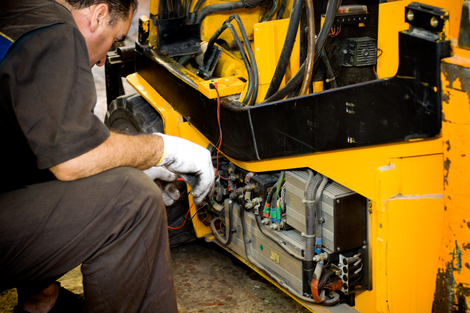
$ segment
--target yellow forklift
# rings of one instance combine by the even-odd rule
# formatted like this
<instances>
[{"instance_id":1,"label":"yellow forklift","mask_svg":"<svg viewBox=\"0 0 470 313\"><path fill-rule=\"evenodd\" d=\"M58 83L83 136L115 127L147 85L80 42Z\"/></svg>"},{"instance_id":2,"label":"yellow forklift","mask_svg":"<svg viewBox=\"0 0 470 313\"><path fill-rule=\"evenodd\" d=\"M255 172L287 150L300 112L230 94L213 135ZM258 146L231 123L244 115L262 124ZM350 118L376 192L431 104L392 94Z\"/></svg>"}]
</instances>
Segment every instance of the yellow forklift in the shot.
<instances>
[{"instance_id":1,"label":"yellow forklift","mask_svg":"<svg viewBox=\"0 0 470 313\"><path fill-rule=\"evenodd\" d=\"M176 244L198 238L220 245L313 312L469 312L470 284L470 1L454 0L391 1L365 0L151 0L149 15L140 17L138 40L133 47L121 47L109 53L106 65L108 110L105 122L110 128L131 133L161 132L193 141L211 150L216 171L214 193L198 206L193 203L189 192L182 192L182 198L168 209L171 243ZM123 95L121 77L126 77L137 93ZM179 182L182 191L190 190L192 182Z\"/></svg>"}]
</instances>

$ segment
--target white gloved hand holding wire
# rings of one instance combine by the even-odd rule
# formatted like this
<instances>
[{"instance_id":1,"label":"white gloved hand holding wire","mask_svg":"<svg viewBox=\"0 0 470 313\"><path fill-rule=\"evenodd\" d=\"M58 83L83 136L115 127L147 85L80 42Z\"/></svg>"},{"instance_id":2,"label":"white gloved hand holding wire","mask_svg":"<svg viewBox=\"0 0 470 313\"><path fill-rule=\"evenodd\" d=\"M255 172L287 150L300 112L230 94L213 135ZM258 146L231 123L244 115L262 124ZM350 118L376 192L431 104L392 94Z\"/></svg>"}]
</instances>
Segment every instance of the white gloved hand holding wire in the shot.
<instances>
[{"instance_id":1,"label":"white gloved hand holding wire","mask_svg":"<svg viewBox=\"0 0 470 313\"><path fill-rule=\"evenodd\" d=\"M184 139L178 137L170 136L159 133L153 133L163 138L164 146L163 154L156 167L163 166L168 170L183 178L192 188L191 192L194 204L199 204L208 194L212 193L214 186L214 169L212 164L211 155L209 151L201 146Z\"/></svg>"},{"instance_id":2,"label":"white gloved hand holding wire","mask_svg":"<svg viewBox=\"0 0 470 313\"><path fill-rule=\"evenodd\" d=\"M158 179L162 181L160 187L162 194L163 199L167 207L168 206L172 205L175 201L179 199L180 193L177 187L173 182L178 178L176 174L169 171L162 166L155 166L148 169L143 171L143 172L153 180Z\"/></svg>"}]
</instances>

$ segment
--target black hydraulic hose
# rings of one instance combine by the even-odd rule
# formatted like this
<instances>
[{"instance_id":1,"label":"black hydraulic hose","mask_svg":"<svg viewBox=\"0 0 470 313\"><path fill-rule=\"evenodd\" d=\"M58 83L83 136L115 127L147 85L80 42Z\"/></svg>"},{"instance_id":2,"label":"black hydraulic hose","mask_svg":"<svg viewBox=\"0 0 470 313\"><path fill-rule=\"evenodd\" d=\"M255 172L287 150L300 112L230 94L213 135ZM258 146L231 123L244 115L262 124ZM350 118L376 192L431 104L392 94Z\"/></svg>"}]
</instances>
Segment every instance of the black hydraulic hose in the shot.
<instances>
[{"instance_id":1,"label":"black hydraulic hose","mask_svg":"<svg viewBox=\"0 0 470 313\"><path fill-rule=\"evenodd\" d=\"M187 5L185 8L186 17L187 16L191 17L190 16L190 11L189 13L192 4L192 0L188 0Z\"/></svg>"},{"instance_id":2,"label":"black hydraulic hose","mask_svg":"<svg viewBox=\"0 0 470 313\"><path fill-rule=\"evenodd\" d=\"M237 45L248 72L249 80L247 92L246 96L242 102L250 106L254 105L257 97L259 86L259 80L256 59L255 59L253 51L251 47L250 42L243 24L240 18L237 14L233 14L227 18L227 19L217 30L212 36L208 43L206 51L211 51L213 46L218 38L227 27L231 30L232 34ZM249 61L246 55L245 50L234 28L230 23L234 18L237 23L243 39L246 44L246 49L249 57ZM204 53L203 63L207 62L208 55Z\"/></svg>"},{"instance_id":3,"label":"black hydraulic hose","mask_svg":"<svg viewBox=\"0 0 470 313\"><path fill-rule=\"evenodd\" d=\"M272 200L272 198L274 194L277 190L277 185L275 184L271 189L269 193L268 194L266 201L266 204L271 204Z\"/></svg>"},{"instance_id":4,"label":"black hydraulic hose","mask_svg":"<svg viewBox=\"0 0 470 313\"><path fill-rule=\"evenodd\" d=\"M225 206L226 208L228 204L229 211L228 209L228 214L229 224L227 229L226 227L225 235L225 239L219 234L215 225L215 223L221 218L217 217L213 219L212 220L210 224L213 235L217 238L220 243L224 245L229 245L232 241L233 217L232 219L233 205L233 201L231 200L226 200L225 202Z\"/></svg>"},{"instance_id":5,"label":"black hydraulic hose","mask_svg":"<svg viewBox=\"0 0 470 313\"><path fill-rule=\"evenodd\" d=\"M234 28L227 19L216 31L212 36L207 45L206 52L203 57L202 63L205 64L209 56L208 52L210 52L217 39L222 33L225 29L229 28L240 51L240 53L245 64L248 74L249 81L248 86L247 93L245 97L242 102L246 105L252 93L253 87L254 75L249 61L247 58L245 51L241 42Z\"/></svg>"},{"instance_id":6,"label":"black hydraulic hose","mask_svg":"<svg viewBox=\"0 0 470 313\"><path fill-rule=\"evenodd\" d=\"M324 66L326 74L327 79L326 80L327 84L328 82L330 86L332 88L337 88L337 85L335 77L330 63L325 51L323 51L321 56L321 60Z\"/></svg>"},{"instance_id":7,"label":"black hydraulic hose","mask_svg":"<svg viewBox=\"0 0 470 313\"><path fill-rule=\"evenodd\" d=\"M253 99L253 92L255 79L255 75L257 77L254 72L247 57L243 46L233 25L229 22L225 23L227 26L231 31L235 41L236 42L243 60L244 60L245 65L248 73L248 77L249 79L247 92L245 97L242 102L246 104L251 105L251 99ZM248 47L250 45L249 41L248 43Z\"/></svg>"},{"instance_id":8,"label":"black hydraulic hose","mask_svg":"<svg viewBox=\"0 0 470 313\"><path fill-rule=\"evenodd\" d=\"M322 214L321 197L324 190L328 182L328 178L324 176L322 176L322 181L315 194L315 204L314 202L316 215L315 222L315 251L317 255L321 252L322 244Z\"/></svg>"},{"instance_id":9,"label":"black hydraulic hose","mask_svg":"<svg viewBox=\"0 0 470 313\"><path fill-rule=\"evenodd\" d=\"M187 4L188 0L183 0L183 11L186 15L186 10L188 3Z\"/></svg>"},{"instance_id":10,"label":"black hydraulic hose","mask_svg":"<svg viewBox=\"0 0 470 313\"><path fill-rule=\"evenodd\" d=\"M201 6L205 0L198 0L193 10L190 14L190 21L189 23L190 25L195 23L197 15L197 13L199 10ZM190 6L188 6L187 11L189 15Z\"/></svg>"},{"instance_id":11,"label":"black hydraulic hose","mask_svg":"<svg viewBox=\"0 0 470 313\"><path fill-rule=\"evenodd\" d=\"M277 14L277 18L275 19L282 19L284 13L287 5L287 0L282 0L281 3L279 10Z\"/></svg>"},{"instance_id":12,"label":"black hydraulic hose","mask_svg":"<svg viewBox=\"0 0 470 313\"><path fill-rule=\"evenodd\" d=\"M307 6L307 13L308 31L307 36L308 34L308 42L307 57L305 61L306 65L304 76L299 95L307 95L309 87L311 83L313 74L315 57L315 24L314 11L313 0L306 0Z\"/></svg>"},{"instance_id":13,"label":"black hydraulic hose","mask_svg":"<svg viewBox=\"0 0 470 313\"><path fill-rule=\"evenodd\" d=\"M323 49L330 30L335 18L337 10L341 3L341 0L329 0L326 13L325 20L319 34L317 38L315 52L315 62L317 62L320 56ZM266 103L276 101L285 98L302 80L305 69L306 63L304 61L302 65L297 72L286 85L274 94L268 98L261 103Z\"/></svg>"},{"instance_id":14,"label":"black hydraulic hose","mask_svg":"<svg viewBox=\"0 0 470 313\"><path fill-rule=\"evenodd\" d=\"M183 4L180 0L176 0L177 6L176 4L177 12L177 17L183 17L185 12L183 5Z\"/></svg>"},{"instance_id":15,"label":"black hydraulic hose","mask_svg":"<svg viewBox=\"0 0 470 313\"><path fill-rule=\"evenodd\" d=\"M245 2L241 1L234 1L236 2L220 3L207 6L202 9L197 13L197 17L195 19L195 23L189 23L192 24L199 24L203 21L206 16L210 14L215 12L226 11L249 7Z\"/></svg>"},{"instance_id":16,"label":"black hydraulic hose","mask_svg":"<svg viewBox=\"0 0 470 313\"><path fill-rule=\"evenodd\" d=\"M268 88L265 98L266 99L270 97L277 92L284 76L287 68L293 48L298 29L303 4L303 0L296 0L293 4L293 9L290 18L289 22L286 36L280 56L271 82Z\"/></svg>"},{"instance_id":17,"label":"black hydraulic hose","mask_svg":"<svg viewBox=\"0 0 470 313\"><path fill-rule=\"evenodd\" d=\"M253 90L249 104L249 106L254 105L258 94L259 82L258 72L256 60L253 51L251 47L250 42L245 29L242 21L237 14L233 14L226 20L229 22L235 19L240 30L242 37L244 41L247 52L250 59L253 76L252 79L253 80L252 85Z\"/></svg>"}]
</instances>

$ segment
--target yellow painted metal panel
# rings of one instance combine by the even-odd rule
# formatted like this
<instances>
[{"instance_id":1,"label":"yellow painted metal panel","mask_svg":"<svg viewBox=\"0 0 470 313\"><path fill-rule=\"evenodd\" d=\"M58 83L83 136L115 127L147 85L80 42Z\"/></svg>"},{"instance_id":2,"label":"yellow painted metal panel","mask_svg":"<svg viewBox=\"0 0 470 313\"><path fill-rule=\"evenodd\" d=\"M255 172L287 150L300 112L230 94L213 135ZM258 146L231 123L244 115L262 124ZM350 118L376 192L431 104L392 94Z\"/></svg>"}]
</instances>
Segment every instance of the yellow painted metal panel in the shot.
<instances>
[{"instance_id":1,"label":"yellow painted metal panel","mask_svg":"<svg viewBox=\"0 0 470 313\"><path fill-rule=\"evenodd\" d=\"M442 179L440 173L442 169L442 158L440 154L426 156L391 159L389 165L378 168L376 172L376 195L372 212L371 234L370 243L372 247L373 260L374 290L376 297L376 312L430 312L434 291L434 280L439 250L443 211ZM365 303L360 295L357 300L358 305L364 308L364 312L371 312L369 303ZM420 282L426 282L425 287Z\"/></svg>"},{"instance_id":2,"label":"yellow painted metal panel","mask_svg":"<svg viewBox=\"0 0 470 313\"><path fill-rule=\"evenodd\" d=\"M127 80L131 86L145 98L147 102L151 104L161 116L163 121L164 130L165 134L176 136L180 136L179 124L183 122L182 116L174 110L168 102L156 91L151 87L149 83L138 74L136 73L127 76Z\"/></svg>"},{"instance_id":3,"label":"yellow painted metal panel","mask_svg":"<svg viewBox=\"0 0 470 313\"><path fill-rule=\"evenodd\" d=\"M254 53L258 68L259 78L259 88L257 102L263 101L275 71L278 60L281 53L283 44L289 21L287 18L282 20L277 20L255 24L254 29ZM300 52L300 36L298 31L289 65L286 71L285 77L281 83L280 87L284 86L286 80L288 81L297 71L299 67L299 60L298 56Z\"/></svg>"},{"instance_id":4,"label":"yellow painted metal panel","mask_svg":"<svg viewBox=\"0 0 470 313\"><path fill-rule=\"evenodd\" d=\"M419 141L415 142L408 142L386 145L380 145L364 148L359 148L342 150L320 153L309 154L301 156L289 157L259 161L246 162L229 159L235 164L249 171L255 172L259 172L279 170L296 168L309 167L361 194L370 199L375 199L376 195L376 190L374 185L367 182L375 182L376 169L389 164L391 159L395 158L422 155L428 155L441 153L442 148L441 141L438 137L437 139Z\"/></svg>"},{"instance_id":5,"label":"yellow painted metal panel","mask_svg":"<svg viewBox=\"0 0 470 313\"><path fill-rule=\"evenodd\" d=\"M209 141L196 130L191 126L189 122L184 122L179 125L182 138L189 140L202 146L207 148ZM201 238L207 235L212 233L210 227L205 225L197 216L191 220L194 227L195 233L198 238ZM189 201L191 209L190 212L191 216L195 214L197 209L193 202L192 197L193 196L189 195ZM188 195L191 188L187 183L188 191Z\"/></svg>"},{"instance_id":6,"label":"yellow painted metal panel","mask_svg":"<svg viewBox=\"0 0 470 313\"><path fill-rule=\"evenodd\" d=\"M397 1L380 4L379 7L378 38L377 47L382 50L382 54L377 61L377 73L380 78L391 77L396 74L398 67L398 32L403 30L408 29L408 25L405 21L404 16L404 7L409 3L406 1Z\"/></svg>"},{"instance_id":7,"label":"yellow painted metal panel","mask_svg":"<svg viewBox=\"0 0 470 313\"><path fill-rule=\"evenodd\" d=\"M401 194L406 195L443 194L443 181L440 174L443 169L443 158L441 154L440 154L426 156L403 158L402 160L400 177L402 177Z\"/></svg>"},{"instance_id":8,"label":"yellow painted metal panel","mask_svg":"<svg viewBox=\"0 0 470 313\"><path fill-rule=\"evenodd\" d=\"M378 44L378 48L384 52L377 61L377 73L380 78L390 77L395 75L398 68L398 31L406 30L409 26L404 20L404 10L405 6L414 1L396 1L380 4L379 9ZM460 23L461 11L463 0L442 1L438 0L420 0L419 3L426 4L449 10L450 12L450 36L456 38L458 37Z\"/></svg>"},{"instance_id":9,"label":"yellow painted metal panel","mask_svg":"<svg viewBox=\"0 0 470 313\"><path fill-rule=\"evenodd\" d=\"M150 28L148 40L150 46L152 47L156 47L157 41L157 28L154 24L150 18ZM152 0L150 3L149 14L150 14L149 18L153 16L158 16L159 8L159 1Z\"/></svg>"},{"instance_id":10,"label":"yellow painted metal panel","mask_svg":"<svg viewBox=\"0 0 470 313\"><path fill-rule=\"evenodd\" d=\"M433 305L435 313L454 310L468 311L470 304L470 159L470 120L469 116L470 108L470 56L469 52L454 47L454 56L445 60L442 66L443 98L443 114L444 118L442 122L444 195L444 224L436 284L436 292Z\"/></svg>"},{"instance_id":11,"label":"yellow painted metal panel","mask_svg":"<svg viewBox=\"0 0 470 313\"><path fill-rule=\"evenodd\" d=\"M217 65L214 71L214 77L226 77L233 76L242 77L248 80L248 76L245 65L242 60L237 57L232 53L226 52L228 51L224 49L217 63Z\"/></svg>"},{"instance_id":12,"label":"yellow painted metal panel","mask_svg":"<svg viewBox=\"0 0 470 313\"><path fill-rule=\"evenodd\" d=\"M388 303L390 312L431 312L435 286L435 279L437 272L437 267L444 209L443 208L443 197L441 193L437 195L413 196L402 196L392 197L384 209L388 211L388 238L384 238L388 243L387 255L388 269ZM433 176L440 180L439 175Z\"/></svg>"}]
</instances>

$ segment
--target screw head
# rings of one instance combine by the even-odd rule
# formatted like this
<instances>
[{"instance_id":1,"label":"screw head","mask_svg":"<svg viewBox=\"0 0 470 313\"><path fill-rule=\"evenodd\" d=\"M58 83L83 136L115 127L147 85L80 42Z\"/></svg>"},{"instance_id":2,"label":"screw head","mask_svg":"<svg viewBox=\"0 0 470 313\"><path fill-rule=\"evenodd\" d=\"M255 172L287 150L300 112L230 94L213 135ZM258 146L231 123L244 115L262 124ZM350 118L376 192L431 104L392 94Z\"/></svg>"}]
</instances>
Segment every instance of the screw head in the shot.
<instances>
[{"instance_id":1,"label":"screw head","mask_svg":"<svg viewBox=\"0 0 470 313\"><path fill-rule=\"evenodd\" d=\"M342 249L339 247L337 247L337 251L340 251Z\"/></svg>"},{"instance_id":2,"label":"screw head","mask_svg":"<svg viewBox=\"0 0 470 313\"><path fill-rule=\"evenodd\" d=\"M436 27L438 26L439 22L437 18L438 17L433 16L430 21L430 25L435 28Z\"/></svg>"}]
</instances>

